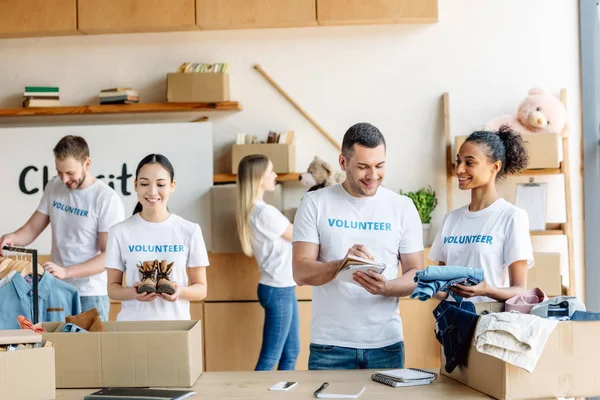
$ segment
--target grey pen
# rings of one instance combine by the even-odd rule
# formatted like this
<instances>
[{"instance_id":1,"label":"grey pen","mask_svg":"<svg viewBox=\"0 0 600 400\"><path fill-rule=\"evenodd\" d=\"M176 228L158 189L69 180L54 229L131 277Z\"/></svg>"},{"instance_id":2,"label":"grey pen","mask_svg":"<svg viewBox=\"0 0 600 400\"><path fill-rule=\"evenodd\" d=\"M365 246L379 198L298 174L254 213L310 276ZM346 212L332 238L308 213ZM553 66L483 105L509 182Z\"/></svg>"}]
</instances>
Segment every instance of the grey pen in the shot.
<instances>
[{"instance_id":1,"label":"grey pen","mask_svg":"<svg viewBox=\"0 0 600 400\"><path fill-rule=\"evenodd\" d=\"M314 397L318 398L320 393L325 389L327 388L329 384L328 382L324 382L314 393Z\"/></svg>"}]
</instances>

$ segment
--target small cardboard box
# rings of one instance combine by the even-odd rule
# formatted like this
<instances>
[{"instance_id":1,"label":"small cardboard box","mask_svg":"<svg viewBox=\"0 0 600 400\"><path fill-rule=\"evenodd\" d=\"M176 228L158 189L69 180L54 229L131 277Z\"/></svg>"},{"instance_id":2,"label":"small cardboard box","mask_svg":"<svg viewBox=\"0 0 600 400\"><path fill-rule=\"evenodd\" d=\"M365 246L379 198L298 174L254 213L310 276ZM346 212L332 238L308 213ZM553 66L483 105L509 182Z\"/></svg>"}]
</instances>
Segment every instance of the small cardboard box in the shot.
<instances>
[{"instance_id":1,"label":"small cardboard box","mask_svg":"<svg viewBox=\"0 0 600 400\"><path fill-rule=\"evenodd\" d=\"M211 253L242 253L236 222L236 206L237 184L214 185L211 192L212 198L211 228L212 242ZM283 197L281 185L276 185L274 192L265 192L264 201L282 211L283 207Z\"/></svg>"},{"instance_id":2,"label":"small cardboard box","mask_svg":"<svg viewBox=\"0 0 600 400\"><path fill-rule=\"evenodd\" d=\"M544 252L537 252L533 254L535 262L534 267L528 270L528 288L541 288L549 297L560 296L562 293L562 278L560 268L561 258L560 253Z\"/></svg>"},{"instance_id":3,"label":"small cardboard box","mask_svg":"<svg viewBox=\"0 0 600 400\"><path fill-rule=\"evenodd\" d=\"M597 338L600 334L600 321L560 321L549 338L532 374L494 357L478 352L472 344L467 361L467 367L457 367L451 374L447 373L443 367L446 361L442 350L441 373L447 376L497 399L532 399L566 397L584 397L600 395L600 382L597 378L597 360L600 355L597 344ZM492 311L502 311L500 303L483 303L476 306L478 314L485 309Z\"/></svg>"},{"instance_id":4,"label":"small cardboard box","mask_svg":"<svg viewBox=\"0 0 600 400\"><path fill-rule=\"evenodd\" d=\"M230 100L229 78L229 74L225 73L169 73L167 76L167 102L221 102Z\"/></svg>"},{"instance_id":5,"label":"small cardboard box","mask_svg":"<svg viewBox=\"0 0 600 400\"><path fill-rule=\"evenodd\" d=\"M0 352L0 400L43 400L54 399L56 394L55 379L55 357L54 348L50 347L27 349L8 352ZM18 344L19 341L10 340L10 331L0 331L0 342L7 344ZM36 343L42 341L42 335L31 333L37 337ZM28 340L27 344L33 342Z\"/></svg>"},{"instance_id":6,"label":"small cardboard box","mask_svg":"<svg viewBox=\"0 0 600 400\"><path fill-rule=\"evenodd\" d=\"M524 134L523 138L525 142L525 146L529 154L529 162L527 168L530 169L540 169L559 168L562 157L560 143L560 138L558 134L544 133L538 134ZM455 154L459 152L460 147L464 142L468 136L457 136L455 139Z\"/></svg>"},{"instance_id":7,"label":"small cardboard box","mask_svg":"<svg viewBox=\"0 0 600 400\"><path fill-rule=\"evenodd\" d=\"M264 154L272 161L275 173L285 173L294 172L295 166L295 145L290 144L264 143L266 144L234 144L232 147L232 173L236 175L240 160L247 155L256 154Z\"/></svg>"},{"instance_id":8,"label":"small cardboard box","mask_svg":"<svg viewBox=\"0 0 600 400\"><path fill-rule=\"evenodd\" d=\"M136 387L191 387L202 373L202 334L200 321L135 321L131 322L103 322L106 332L84 333L63 333L59 331L64 323L42 323L47 332L42 337L55 343L56 361L56 388Z\"/></svg>"}]
</instances>

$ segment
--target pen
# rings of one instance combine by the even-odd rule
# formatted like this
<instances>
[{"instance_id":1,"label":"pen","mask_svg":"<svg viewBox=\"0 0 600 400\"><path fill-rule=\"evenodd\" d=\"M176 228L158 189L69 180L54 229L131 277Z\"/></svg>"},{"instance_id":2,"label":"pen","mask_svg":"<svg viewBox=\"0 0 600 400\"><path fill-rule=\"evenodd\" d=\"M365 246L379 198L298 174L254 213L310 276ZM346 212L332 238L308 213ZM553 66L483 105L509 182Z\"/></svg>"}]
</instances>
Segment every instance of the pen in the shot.
<instances>
[{"instance_id":1,"label":"pen","mask_svg":"<svg viewBox=\"0 0 600 400\"><path fill-rule=\"evenodd\" d=\"M325 382L320 386L321 387L314 392L314 397L318 398L320 393L321 392L328 387L329 383L327 382Z\"/></svg>"}]
</instances>

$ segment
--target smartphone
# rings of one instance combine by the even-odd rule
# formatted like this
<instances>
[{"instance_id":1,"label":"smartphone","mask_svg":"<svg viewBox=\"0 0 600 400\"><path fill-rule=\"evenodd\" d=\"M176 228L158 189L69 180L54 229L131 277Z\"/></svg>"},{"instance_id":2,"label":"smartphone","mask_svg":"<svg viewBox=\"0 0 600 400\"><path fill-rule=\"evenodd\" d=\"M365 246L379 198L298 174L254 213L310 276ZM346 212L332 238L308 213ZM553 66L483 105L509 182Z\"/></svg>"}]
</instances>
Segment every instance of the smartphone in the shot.
<instances>
[{"instance_id":1,"label":"smartphone","mask_svg":"<svg viewBox=\"0 0 600 400\"><path fill-rule=\"evenodd\" d=\"M275 384L270 387L269 390L276 391L286 391L291 389L298 384L296 383L298 382L287 382L283 381Z\"/></svg>"}]
</instances>

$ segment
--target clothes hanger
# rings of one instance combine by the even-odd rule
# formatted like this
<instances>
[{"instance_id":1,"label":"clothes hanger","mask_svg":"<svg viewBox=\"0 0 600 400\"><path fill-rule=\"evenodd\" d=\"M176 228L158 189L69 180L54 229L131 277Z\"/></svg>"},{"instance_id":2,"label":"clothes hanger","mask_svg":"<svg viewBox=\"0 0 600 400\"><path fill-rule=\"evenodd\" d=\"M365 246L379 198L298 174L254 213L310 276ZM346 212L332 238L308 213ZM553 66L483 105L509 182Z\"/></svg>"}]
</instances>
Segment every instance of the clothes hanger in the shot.
<instances>
[{"instance_id":1,"label":"clothes hanger","mask_svg":"<svg viewBox=\"0 0 600 400\"><path fill-rule=\"evenodd\" d=\"M7 257L0 262L0 274L6 269L12 260L12 259L9 258Z\"/></svg>"},{"instance_id":2,"label":"clothes hanger","mask_svg":"<svg viewBox=\"0 0 600 400\"><path fill-rule=\"evenodd\" d=\"M14 267L19 261L15 259L8 259L10 260L7 265L5 269L1 272L0 273L0 279L4 278L5 277L12 271Z\"/></svg>"},{"instance_id":3,"label":"clothes hanger","mask_svg":"<svg viewBox=\"0 0 600 400\"><path fill-rule=\"evenodd\" d=\"M33 273L33 265L31 262L27 262L26 264L20 272L23 277L34 274ZM42 265L38 264L37 269L37 274L40 276L44 274L44 269L40 266Z\"/></svg>"}]
</instances>

